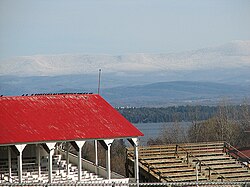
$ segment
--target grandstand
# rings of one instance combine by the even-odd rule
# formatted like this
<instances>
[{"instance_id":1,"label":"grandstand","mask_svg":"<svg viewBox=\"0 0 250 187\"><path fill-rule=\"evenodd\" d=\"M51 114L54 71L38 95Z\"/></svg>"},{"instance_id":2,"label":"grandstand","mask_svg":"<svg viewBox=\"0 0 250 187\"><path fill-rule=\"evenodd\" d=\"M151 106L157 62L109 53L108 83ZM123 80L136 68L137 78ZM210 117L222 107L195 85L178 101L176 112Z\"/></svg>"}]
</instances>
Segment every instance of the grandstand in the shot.
<instances>
[{"instance_id":1,"label":"grandstand","mask_svg":"<svg viewBox=\"0 0 250 187\"><path fill-rule=\"evenodd\" d=\"M138 136L143 136L143 134L120 114L100 96L95 94L68 94L37 94L18 96L0 96L0 126L1 130L0 143L0 184L17 183L15 184L28 183L44 183L81 182L110 183L114 181L127 183L129 179L112 172L110 166L111 160L110 153L111 145L115 139L125 139L129 141L134 148L134 152L136 156L135 163L134 180L139 182L138 163ZM82 159L82 148L86 141L94 141L95 149L95 164ZM98 141L106 151L106 168L99 166L97 146ZM68 151L71 146L78 154L74 155ZM60 145L65 144L64 150Z\"/></svg>"},{"instance_id":2,"label":"grandstand","mask_svg":"<svg viewBox=\"0 0 250 187\"><path fill-rule=\"evenodd\" d=\"M48 163L48 156L43 156L41 159L41 170L39 174L38 171L39 169L37 163L37 159L34 157L27 157L23 158L22 177L22 183L48 183L48 170L49 172ZM69 163L67 172L67 161L63 158L62 154L55 155L54 154L52 158L52 175L53 183L71 182L78 181L78 169L77 164L73 163ZM94 172L89 171L89 168L84 167L82 171L81 182L89 182L93 183L98 182L105 183L109 183L113 181L125 182L128 183L129 179L122 176L113 172L112 173L112 179L108 180L106 178L106 173L105 169L99 166L99 170L98 174ZM8 160L3 158L0 162L0 170L2 174L1 178L0 183L3 183L9 181L13 183L19 183L17 159L12 159L12 167L11 180L9 179ZM88 161L82 160L83 165L85 166ZM92 169L96 167L94 165L92 162ZM78 156L71 154L71 156Z\"/></svg>"},{"instance_id":3,"label":"grandstand","mask_svg":"<svg viewBox=\"0 0 250 187\"><path fill-rule=\"evenodd\" d=\"M223 142L208 142L206 143L192 143L184 144L166 145L142 147L139 147L139 157L140 179L144 182L184 182L205 181L250 181L250 172L249 167L241 162L232 155L230 153L233 147L228 144ZM133 169L133 151L128 148L127 151L127 175L133 174L132 167Z\"/></svg>"},{"instance_id":4,"label":"grandstand","mask_svg":"<svg viewBox=\"0 0 250 187\"><path fill-rule=\"evenodd\" d=\"M36 163L36 159L35 157L32 157L28 158L24 158L23 161L22 173L23 177L22 178L22 182L34 182L32 183L41 182L47 182L48 180L48 157L42 157L41 160L41 168L40 177L38 174L38 167ZM71 164L70 163L69 168L70 173L67 176L66 160L62 159L60 155L53 155L52 175L53 181L53 182L72 181L77 181L78 179L78 170L77 165L73 165ZM91 173L87 171L82 171L81 181L101 180L104 178L100 178L97 174ZM5 174L2 178L1 182L8 181L8 169L8 160L1 160L0 165L1 172L5 173ZM12 182L19 182L18 178L17 161L18 160L14 159L12 161Z\"/></svg>"}]
</instances>

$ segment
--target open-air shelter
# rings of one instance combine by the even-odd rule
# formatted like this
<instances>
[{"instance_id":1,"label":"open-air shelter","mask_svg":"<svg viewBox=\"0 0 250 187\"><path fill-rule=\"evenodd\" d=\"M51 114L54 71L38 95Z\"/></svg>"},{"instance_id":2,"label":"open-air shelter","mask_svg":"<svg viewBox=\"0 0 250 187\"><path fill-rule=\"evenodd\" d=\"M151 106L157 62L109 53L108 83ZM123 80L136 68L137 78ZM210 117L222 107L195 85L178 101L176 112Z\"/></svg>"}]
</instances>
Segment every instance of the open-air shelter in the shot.
<instances>
[{"instance_id":1,"label":"open-air shelter","mask_svg":"<svg viewBox=\"0 0 250 187\"><path fill-rule=\"evenodd\" d=\"M98 166L97 143L98 140L106 151L106 163L107 179L111 179L110 156L110 150L112 142L116 139L126 139L131 143L134 148L135 174L135 178L137 182L139 181L138 158L138 137L143 135L140 131L129 122L99 95L95 94L35 94L28 96L4 96L0 97L0 147L6 147L7 149L8 171L9 178L11 179L12 170L11 161L12 157L11 152L17 152L18 177L20 184L22 181L22 162L23 152L27 145L36 145L36 156L38 168L38 175L40 175L41 170L40 157L40 152L42 148L48 154L48 183L53 182L52 173L52 157L56 143L65 142L72 145L76 150L78 154L78 181L81 181L82 169L82 158L81 153L84 143L89 140L95 140L96 162L94 163ZM67 156L67 165L69 164L69 160ZM67 155L69 154L67 149Z\"/></svg>"}]
</instances>

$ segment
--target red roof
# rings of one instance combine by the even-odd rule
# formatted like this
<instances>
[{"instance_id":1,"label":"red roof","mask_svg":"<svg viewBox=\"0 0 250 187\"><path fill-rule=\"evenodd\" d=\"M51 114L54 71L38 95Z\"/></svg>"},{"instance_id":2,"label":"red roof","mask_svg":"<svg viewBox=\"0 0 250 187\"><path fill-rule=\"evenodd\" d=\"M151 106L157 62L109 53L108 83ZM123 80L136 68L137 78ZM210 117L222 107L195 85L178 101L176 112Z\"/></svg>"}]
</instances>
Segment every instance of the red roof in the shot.
<instances>
[{"instance_id":1,"label":"red roof","mask_svg":"<svg viewBox=\"0 0 250 187\"><path fill-rule=\"evenodd\" d=\"M46 95L24 96L4 97L0 97L0 127L1 131L0 136L0 144L8 144L36 142L61 141L77 140L96 139L108 139L143 136L143 134L120 114L99 95L91 94L65 94L61 95Z\"/></svg>"}]
</instances>

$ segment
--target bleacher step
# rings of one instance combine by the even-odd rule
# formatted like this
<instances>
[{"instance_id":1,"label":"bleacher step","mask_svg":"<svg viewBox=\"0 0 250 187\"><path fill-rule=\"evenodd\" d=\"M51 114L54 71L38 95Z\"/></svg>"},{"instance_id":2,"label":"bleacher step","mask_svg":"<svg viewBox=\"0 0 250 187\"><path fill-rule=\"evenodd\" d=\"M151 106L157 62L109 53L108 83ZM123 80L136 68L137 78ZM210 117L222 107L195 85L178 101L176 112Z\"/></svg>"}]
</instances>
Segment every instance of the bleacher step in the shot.
<instances>
[{"instance_id":1,"label":"bleacher step","mask_svg":"<svg viewBox=\"0 0 250 187\"><path fill-rule=\"evenodd\" d=\"M209 142L207 143L194 143L180 144L176 147L174 144L170 145L155 146L143 147L139 147L139 157L140 167L143 167L147 172L149 169L152 175L156 172L161 174L161 176L173 179L175 181L196 181L196 174L195 169L197 161L201 163L201 171L202 175L199 176L200 180L208 180L209 176L208 166L211 168L210 172L212 180L218 181L221 176L225 176L225 178L233 179L239 178L239 180L250 177L250 175L246 168L245 168L237 161L228 155L224 153L224 142ZM129 147L128 152L128 159L133 160L133 149ZM187 162L187 156L189 156L189 162Z\"/></svg>"}]
</instances>

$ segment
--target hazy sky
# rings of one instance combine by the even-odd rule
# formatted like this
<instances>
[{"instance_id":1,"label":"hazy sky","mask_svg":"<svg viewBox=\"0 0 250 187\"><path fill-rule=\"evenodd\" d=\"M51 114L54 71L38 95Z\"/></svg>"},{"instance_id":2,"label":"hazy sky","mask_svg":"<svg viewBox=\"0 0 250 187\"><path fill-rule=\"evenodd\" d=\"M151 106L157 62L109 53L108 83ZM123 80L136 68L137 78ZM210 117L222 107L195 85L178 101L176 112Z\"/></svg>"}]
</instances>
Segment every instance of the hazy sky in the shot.
<instances>
[{"instance_id":1,"label":"hazy sky","mask_svg":"<svg viewBox=\"0 0 250 187\"><path fill-rule=\"evenodd\" d=\"M81 53L88 54L116 54L139 53L165 53L182 51L195 49L222 44L235 40L250 40L250 0L131 0L0 0L0 59L18 56L40 54Z\"/></svg>"}]
</instances>

